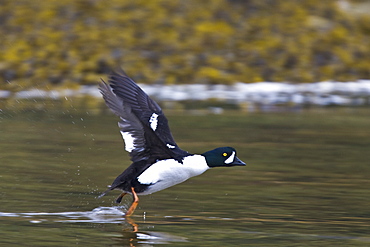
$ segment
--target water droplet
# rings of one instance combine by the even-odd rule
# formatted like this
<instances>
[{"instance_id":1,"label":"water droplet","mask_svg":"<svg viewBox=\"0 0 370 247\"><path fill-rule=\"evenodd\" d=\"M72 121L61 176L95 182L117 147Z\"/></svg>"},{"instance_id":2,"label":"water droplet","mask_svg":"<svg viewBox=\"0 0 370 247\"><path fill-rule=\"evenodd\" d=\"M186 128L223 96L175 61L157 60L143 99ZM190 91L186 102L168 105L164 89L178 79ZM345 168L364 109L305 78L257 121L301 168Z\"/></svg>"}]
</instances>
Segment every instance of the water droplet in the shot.
<instances>
[{"instance_id":1,"label":"water droplet","mask_svg":"<svg viewBox=\"0 0 370 247\"><path fill-rule=\"evenodd\" d=\"M41 220L31 220L30 223L41 223L43 221Z\"/></svg>"}]
</instances>

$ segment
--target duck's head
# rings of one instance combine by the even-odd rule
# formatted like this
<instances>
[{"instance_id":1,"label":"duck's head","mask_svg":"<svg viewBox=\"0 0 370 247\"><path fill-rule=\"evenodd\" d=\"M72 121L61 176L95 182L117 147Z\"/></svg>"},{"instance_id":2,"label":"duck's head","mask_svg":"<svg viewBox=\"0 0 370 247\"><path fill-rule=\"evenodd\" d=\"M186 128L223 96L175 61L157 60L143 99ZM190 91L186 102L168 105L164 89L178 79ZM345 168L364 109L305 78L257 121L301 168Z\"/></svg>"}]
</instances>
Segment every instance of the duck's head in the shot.
<instances>
[{"instance_id":1,"label":"duck's head","mask_svg":"<svg viewBox=\"0 0 370 247\"><path fill-rule=\"evenodd\" d=\"M212 168L213 167L222 167L239 166L243 166L247 165L236 156L236 151L234 148L230 147L221 147L206 152L202 154L205 158L208 166Z\"/></svg>"}]
</instances>

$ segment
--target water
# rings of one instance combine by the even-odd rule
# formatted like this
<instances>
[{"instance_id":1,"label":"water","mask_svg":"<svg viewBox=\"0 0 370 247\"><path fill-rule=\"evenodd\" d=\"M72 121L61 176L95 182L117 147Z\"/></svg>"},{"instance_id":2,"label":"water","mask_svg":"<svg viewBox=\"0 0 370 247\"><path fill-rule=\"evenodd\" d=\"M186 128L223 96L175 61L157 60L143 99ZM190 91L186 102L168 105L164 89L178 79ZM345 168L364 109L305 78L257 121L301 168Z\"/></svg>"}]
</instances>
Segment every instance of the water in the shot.
<instances>
[{"instance_id":1,"label":"water","mask_svg":"<svg viewBox=\"0 0 370 247\"><path fill-rule=\"evenodd\" d=\"M370 146L370 110L334 108L311 110L295 113L248 114L237 112L227 112L222 115L193 115L167 112L172 131L180 147L191 152L201 152L218 146L229 145L237 148L239 157L247 163L247 167L215 168L184 183L152 195L142 196L138 209L131 218L125 219L124 214L131 202L131 196L125 197L121 206L113 203L119 192L115 191L100 199L96 198L130 162L117 128L115 116L93 109L77 109L70 106L36 110L3 110L0 114L0 221L1 245L8 246L154 246L159 245L182 246L370 246L370 178L369 154Z\"/></svg>"}]
</instances>

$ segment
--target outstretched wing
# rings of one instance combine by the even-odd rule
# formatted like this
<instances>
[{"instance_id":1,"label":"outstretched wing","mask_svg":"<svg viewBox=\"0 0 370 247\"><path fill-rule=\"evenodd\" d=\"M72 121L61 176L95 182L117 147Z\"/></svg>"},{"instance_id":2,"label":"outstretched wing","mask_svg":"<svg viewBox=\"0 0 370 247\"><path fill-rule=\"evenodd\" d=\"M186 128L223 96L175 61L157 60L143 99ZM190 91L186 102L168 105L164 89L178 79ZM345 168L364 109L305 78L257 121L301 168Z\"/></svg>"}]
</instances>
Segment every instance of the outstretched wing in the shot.
<instances>
[{"instance_id":1,"label":"outstretched wing","mask_svg":"<svg viewBox=\"0 0 370 247\"><path fill-rule=\"evenodd\" d=\"M130 153L132 161L136 161L155 156L159 159L164 159L171 158L178 159L181 157L189 155L186 151L181 150L177 145L169 129L168 122L159 105L154 101L130 78L123 72L118 73L112 73L109 78L108 84L103 81L100 87L101 92L108 106L114 113L120 117L119 126L122 136L125 142L125 149Z\"/></svg>"}]
</instances>

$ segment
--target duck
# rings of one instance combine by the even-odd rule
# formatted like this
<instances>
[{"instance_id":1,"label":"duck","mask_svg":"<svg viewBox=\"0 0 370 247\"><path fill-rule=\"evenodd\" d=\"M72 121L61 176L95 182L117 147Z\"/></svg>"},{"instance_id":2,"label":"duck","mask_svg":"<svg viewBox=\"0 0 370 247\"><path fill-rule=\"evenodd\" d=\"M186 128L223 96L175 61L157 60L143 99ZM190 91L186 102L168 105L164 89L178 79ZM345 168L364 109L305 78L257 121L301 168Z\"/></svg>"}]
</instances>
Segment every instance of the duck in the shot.
<instances>
[{"instance_id":1,"label":"duck","mask_svg":"<svg viewBox=\"0 0 370 247\"><path fill-rule=\"evenodd\" d=\"M170 130L168 121L159 105L153 100L121 69L111 73L108 77L108 83L101 79L99 89L106 104L111 111L119 117L118 127L125 144L125 150L129 153L132 164L119 175L117 177L105 192L104 192L97 198L100 198L113 190L120 190L121 194L116 198L116 203L121 203L123 197L127 194L131 194L133 198L133 202L125 214L125 216L131 216L137 207L139 202L139 196L151 194L165 189L183 182L192 177L197 176L212 168L219 167L245 166L246 164L238 158L236 150L232 147L227 146L218 148L199 154L192 154L181 149L176 143Z\"/></svg>"}]
</instances>

